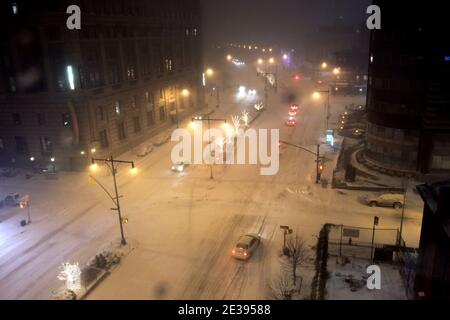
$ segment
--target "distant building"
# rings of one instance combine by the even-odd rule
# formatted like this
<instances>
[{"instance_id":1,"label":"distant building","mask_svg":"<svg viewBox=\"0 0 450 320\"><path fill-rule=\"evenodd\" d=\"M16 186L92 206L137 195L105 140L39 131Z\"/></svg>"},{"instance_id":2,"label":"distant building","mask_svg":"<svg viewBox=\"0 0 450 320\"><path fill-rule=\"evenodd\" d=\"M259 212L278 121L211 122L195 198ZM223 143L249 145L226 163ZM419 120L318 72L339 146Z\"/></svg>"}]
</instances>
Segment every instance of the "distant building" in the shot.
<instances>
[{"instance_id":1,"label":"distant building","mask_svg":"<svg viewBox=\"0 0 450 320\"><path fill-rule=\"evenodd\" d=\"M396 1L377 0L373 2L381 7L381 30L371 30L370 42L367 111L368 124L365 157L379 166L406 172L424 174L438 174L450 172L450 44L448 40L449 26L445 24L445 10L439 5L422 5L410 2L407 7Z\"/></svg>"},{"instance_id":2,"label":"distant building","mask_svg":"<svg viewBox=\"0 0 450 320\"><path fill-rule=\"evenodd\" d=\"M0 31L0 165L29 165L30 158L40 161L47 161L53 157L57 168L65 170L82 170L86 165L93 152L97 156L118 155L132 148L176 122L176 117L181 118L203 106L201 20L199 0L95 0L70 1L66 0L28 1L1 1L0 20L3 25ZM81 9L81 30L68 30L66 26L67 6L77 4ZM180 94L186 88L190 94Z\"/></svg>"},{"instance_id":3,"label":"distant building","mask_svg":"<svg viewBox=\"0 0 450 320\"><path fill-rule=\"evenodd\" d=\"M419 250L419 258L415 280L415 287L416 297L419 299L450 300L450 180L429 185L419 185L417 188L424 202L424 207Z\"/></svg>"}]
</instances>

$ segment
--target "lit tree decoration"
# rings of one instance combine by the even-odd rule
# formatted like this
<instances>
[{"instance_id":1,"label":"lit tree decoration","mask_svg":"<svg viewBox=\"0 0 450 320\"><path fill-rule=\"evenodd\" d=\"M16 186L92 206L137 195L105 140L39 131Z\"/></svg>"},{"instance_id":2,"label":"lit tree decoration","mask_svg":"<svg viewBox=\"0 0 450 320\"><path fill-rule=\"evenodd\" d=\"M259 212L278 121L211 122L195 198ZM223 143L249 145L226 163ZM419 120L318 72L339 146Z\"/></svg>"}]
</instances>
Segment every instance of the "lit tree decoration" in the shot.
<instances>
[{"instance_id":1,"label":"lit tree decoration","mask_svg":"<svg viewBox=\"0 0 450 320\"><path fill-rule=\"evenodd\" d=\"M67 289L72 291L76 291L81 289L81 270L78 263L71 264L67 262L63 263L62 262L61 268L60 266L61 271L58 276L58 279L64 281Z\"/></svg>"},{"instance_id":2,"label":"lit tree decoration","mask_svg":"<svg viewBox=\"0 0 450 320\"><path fill-rule=\"evenodd\" d=\"M238 134L240 127L240 125L241 117L237 116L232 116L232 121L235 129L235 133Z\"/></svg>"},{"instance_id":3,"label":"lit tree decoration","mask_svg":"<svg viewBox=\"0 0 450 320\"><path fill-rule=\"evenodd\" d=\"M249 118L249 114L245 109L243 112L242 110L242 114L241 118L244 123L245 126L248 126Z\"/></svg>"}]
</instances>

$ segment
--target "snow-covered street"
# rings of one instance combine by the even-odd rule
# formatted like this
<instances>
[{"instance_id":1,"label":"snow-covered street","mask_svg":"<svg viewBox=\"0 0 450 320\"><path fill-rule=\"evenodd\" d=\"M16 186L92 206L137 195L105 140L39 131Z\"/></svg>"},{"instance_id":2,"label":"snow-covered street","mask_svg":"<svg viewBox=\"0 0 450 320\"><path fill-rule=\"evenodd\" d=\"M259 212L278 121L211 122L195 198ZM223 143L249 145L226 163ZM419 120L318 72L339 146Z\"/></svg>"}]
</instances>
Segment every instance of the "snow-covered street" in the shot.
<instances>
[{"instance_id":1,"label":"snow-covered street","mask_svg":"<svg viewBox=\"0 0 450 320\"><path fill-rule=\"evenodd\" d=\"M284 240L280 225L288 225L311 246L315 245L318 233L324 223L346 224L352 226L371 227L375 215L380 218L380 228L400 228L401 210L389 208L371 208L359 200L368 192L356 191L341 191L315 183L316 167L314 155L297 149L285 146L280 154L280 171L274 176L260 176L259 165L213 165L214 179L210 179L208 165L191 165L182 173L172 172L170 155L174 142L159 146L145 158L137 158L131 152L118 158L137 161L138 175L132 175L123 167L118 169L118 181L121 198L122 215L130 221L124 227L125 236L133 249L113 272L90 293L89 299L271 299L270 282L279 270L279 254ZM0 193L18 192L30 195L32 224L20 227L20 220L25 219L26 212L18 208L0 208L0 299L49 299L53 291L62 284L57 278L59 265L67 261L83 264L105 246L119 238L119 228L115 211L110 210L114 205L99 187L88 183L88 173L60 173L59 180L49 180L37 175L27 181L22 176L0 179ZM313 90L310 81L292 83L291 74L281 72L281 80L284 84L277 93L269 92L269 105L250 127L263 129L280 128L280 139L314 150L324 134L325 114L323 103L313 101L310 96ZM412 190L412 182L408 191L403 230L403 237L410 248L418 246L422 213L422 202ZM262 242L255 255L247 262L235 260L230 253L240 235L256 232L262 236ZM251 66L238 70L233 66L229 66L233 81L256 89L261 98L263 94L263 83ZM331 102L332 124L348 103L364 103L365 96L332 97ZM222 93L224 101L213 117L227 117L241 113L240 105L227 102L233 101L235 92ZM286 100L288 93L293 93L301 107L296 127L285 126L289 104ZM338 151L323 145L321 151L327 160L323 177L330 182ZM94 176L112 191L112 179L104 166Z\"/></svg>"}]
</instances>

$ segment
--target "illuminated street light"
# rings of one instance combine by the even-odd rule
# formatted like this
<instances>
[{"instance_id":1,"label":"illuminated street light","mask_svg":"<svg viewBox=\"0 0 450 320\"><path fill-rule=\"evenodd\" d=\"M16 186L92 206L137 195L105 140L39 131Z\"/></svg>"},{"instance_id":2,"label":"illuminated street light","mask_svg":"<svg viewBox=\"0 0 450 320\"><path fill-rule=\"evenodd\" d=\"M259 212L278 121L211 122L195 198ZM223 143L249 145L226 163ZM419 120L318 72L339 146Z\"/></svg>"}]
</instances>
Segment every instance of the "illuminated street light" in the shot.
<instances>
[{"instance_id":1,"label":"illuminated street light","mask_svg":"<svg viewBox=\"0 0 450 320\"><path fill-rule=\"evenodd\" d=\"M328 65L327 64L326 62L322 62L321 67L324 69L326 69Z\"/></svg>"},{"instance_id":2,"label":"illuminated street light","mask_svg":"<svg viewBox=\"0 0 450 320\"><path fill-rule=\"evenodd\" d=\"M213 69L209 68L206 70L206 75L208 76L212 76L214 73Z\"/></svg>"},{"instance_id":3,"label":"illuminated street light","mask_svg":"<svg viewBox=\"0 0 450 320\"><path fill-rule=\"evenodd\" d=\"M261 59L258 59L258 64L263 64L263 59L259 58Z\"/></svg>"},{"instance_id":4,"label":"illuminated street light","mask_svg":"<svg viewBox=\"0 0 450 320\"><path fill-rule=\"evenodd\" d=\"M271 57L269 60L269 63L272 64L275 62L274 58Z\"/></svg>"},{"instance_id":5,"label":"illuminated street light","mask_svg":"<svg viewBox=\"0 0 450 320\"><path fill-rule=\"evenodd\" d=\"M273 51L272 48L269 48L269 52L272 52Z\"/></svg>"},{"instance_id":6,"label":"illuminated street light","mask_svg":"<svg viewBox=\"0 0 450 320\"><path fill-rule=\"evenodd\" d=\"M337 67L333 69L333 74L336 75L340 74L340 68L337 68Z\"/></svg>"},{"instance_id":7,"label":"illuminated street light","mask_svg":"<svg viewBox=\"0 0 450 320\"><path fill-rule=\"evenodd\" d=\"M183 89L181 92L182 96L187 97L189 94L189 90L187 89Z\"/></svg>"},{"instance_id":8,"label":"illuminated street light","mask_svg":"<svg viewBox=\"0 0 450 320\"><path fill-rule=\"evenodd\" d=\"M314 100L318 100L321 96L319 92L314 92L312 96L312 97Z\"/></svg>"},{"instance_id":9,"label":"illuminated street light","mask_svg":"<svg viewBox=\"0 0 450 320\"><path fill-rule=\"evenodd\" d=\"M266 49L264 48L263 47L262 52L266 52Z\"/></svg>"},{"instance_id":10,"label":"illuminated street light","mask_svg":"<svg viewBox=\"0 0 450 320\"><path fill-rule=\"evenodd\" d=\"M283 54L283 59L286 60L288 59L288 55L287 54Z\"/></svg>"},{"instance_id":11,"label":"illuminated street light","mask_svg":"<svg viewBox=\"0 0 450 320\"><path fill-rule=\"evenodd\" d=\"M227 58L228 61L231 61L232 59L232 57L229 53L226 58Z\"/></svg>"}]
</instances>

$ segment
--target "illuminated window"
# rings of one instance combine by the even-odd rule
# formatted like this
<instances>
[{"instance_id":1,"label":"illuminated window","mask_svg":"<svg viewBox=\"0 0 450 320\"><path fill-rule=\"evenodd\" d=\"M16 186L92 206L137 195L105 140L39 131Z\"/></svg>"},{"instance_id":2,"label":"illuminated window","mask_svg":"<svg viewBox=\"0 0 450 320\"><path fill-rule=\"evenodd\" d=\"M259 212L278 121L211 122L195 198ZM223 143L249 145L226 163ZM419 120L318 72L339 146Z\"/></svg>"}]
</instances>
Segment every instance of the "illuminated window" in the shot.
<instances>
[{"instance_id":1,"label":"illuminated window","mask_svg":"<svg viewBox=\"0 0 450 320\"><path fill-rule=\"evenodd\" d=\"M117 100L115 103L115 112L118 116L119 115L121 114L121 110L120 101Z\"/></svg>"}]
</instances>

